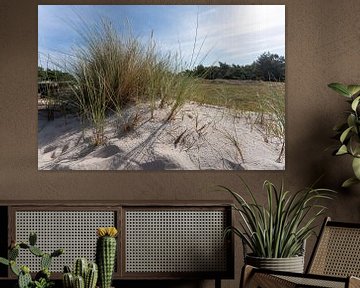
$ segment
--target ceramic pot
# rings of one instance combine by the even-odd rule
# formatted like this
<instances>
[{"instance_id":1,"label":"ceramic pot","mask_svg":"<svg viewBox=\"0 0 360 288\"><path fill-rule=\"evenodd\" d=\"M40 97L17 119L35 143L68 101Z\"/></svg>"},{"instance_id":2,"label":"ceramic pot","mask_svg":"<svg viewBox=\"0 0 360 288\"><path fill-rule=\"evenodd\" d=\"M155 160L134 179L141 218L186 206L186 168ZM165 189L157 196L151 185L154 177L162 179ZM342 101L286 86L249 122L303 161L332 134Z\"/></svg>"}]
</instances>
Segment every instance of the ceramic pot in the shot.
<instances>
[{"instance_id":1,"label":"ceramic pot","mask_svg":"<svg viewBox=\"0 0 360 288\"><path fill-rule=\"evenodd\" d=\"M302 273L304 272L304 256L298 256L286 258L269 258L257 257L249 255L246 255L245 259L245 263L252 266L264 269L279 271L293 272Z\"/></svg>"}]
</instances>

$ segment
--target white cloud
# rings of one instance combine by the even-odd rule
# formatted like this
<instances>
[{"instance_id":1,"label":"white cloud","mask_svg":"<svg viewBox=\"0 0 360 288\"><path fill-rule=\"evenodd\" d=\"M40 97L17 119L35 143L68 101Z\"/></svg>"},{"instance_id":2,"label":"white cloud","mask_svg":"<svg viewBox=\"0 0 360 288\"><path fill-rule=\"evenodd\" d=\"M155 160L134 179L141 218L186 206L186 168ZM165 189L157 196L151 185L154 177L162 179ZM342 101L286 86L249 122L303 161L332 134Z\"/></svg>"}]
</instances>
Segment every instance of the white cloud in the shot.
<instances>
[{"instance_id":1,"label":"white cloud","mask_svg":"<svg viewBox=\"0 0 360 288\"><path fill-rule=\"evenodd\" d=\"M200 48L201 41L206 38L202 53L204 56L211 48L211 52L209 58L212 63L217 56L219 61L235 61L240 64L245 64L244 62L249 61L249 57L241 57L248 55L253 55L253 58L266 51L279 51L284 53L285 49L285 5L236 5L228 6L217 5L215 6L199 6L197 40L197 48ZM192 13L194 14L178 15L179 22L176 31L169 31L159 39L165 49L174 50L178 49L178 42L181 42L182 53L188 57L191 57L196 31L196 24L197 12ZM260 54L254 55L254 51Z\"/></svg>"}]
</instances>

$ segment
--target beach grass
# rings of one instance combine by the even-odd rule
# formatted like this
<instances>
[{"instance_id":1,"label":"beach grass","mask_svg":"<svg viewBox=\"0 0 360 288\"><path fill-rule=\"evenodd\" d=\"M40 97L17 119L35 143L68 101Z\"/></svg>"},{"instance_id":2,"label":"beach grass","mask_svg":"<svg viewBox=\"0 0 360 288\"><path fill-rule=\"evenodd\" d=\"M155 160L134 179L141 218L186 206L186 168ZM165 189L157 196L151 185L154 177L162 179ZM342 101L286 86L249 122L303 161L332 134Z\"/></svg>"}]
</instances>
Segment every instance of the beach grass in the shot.
<instances>
[{"instance_id":1,"label":"beach grass","mask_svg":"<svg viewBox=\"0 0 360 288\"><path fill-rule=\"evenodd\" d=\"M207 80L203 79L200 84L203 93L195 95L192 100L200 103L225 107L240 111L267 112L274 112L272 108L268 105L264 105L263 101L274 99L274 101L284 103L285 101L285 83L281 82L275 82L231 80L220 79L212 80Z\"/></svg>"},{"instance_id":2,"label":"beach grass","mask_svg":"<svg viewBox=\"0 0 360 288\"><path fill-rule=\"evenodd\" d=\"M180 73L183 68L176 54L167 53L163 55L158 49L152 33L147 41L141 40L134 36L131 31L131 27L125 25L121 34L107 21L102 21L94 27L78 29L81 40L75 50L75 56L68 67L72 67L69 72L74 76L75 81L73 84L74 100L81 115L91 123L94 129L94 143L98 145L103 143L104 124L107 113L114 112L121 117L121 112L126 106L141 103L149 103L152 111L167 105L172 107L167 118L168 121L174 116L187 99L199 97L202 92L197 80L191 76Z\"/></svg>"}]
</instances>

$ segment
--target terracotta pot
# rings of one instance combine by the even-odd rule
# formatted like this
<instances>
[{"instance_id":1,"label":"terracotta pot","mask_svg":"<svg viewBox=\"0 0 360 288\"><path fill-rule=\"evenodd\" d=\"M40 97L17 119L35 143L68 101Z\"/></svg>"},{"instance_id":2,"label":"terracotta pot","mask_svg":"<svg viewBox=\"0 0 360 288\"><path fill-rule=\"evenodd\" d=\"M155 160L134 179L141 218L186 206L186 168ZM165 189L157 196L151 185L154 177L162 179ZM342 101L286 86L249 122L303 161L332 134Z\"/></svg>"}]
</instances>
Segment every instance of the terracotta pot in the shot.
<instances>
[{"instance_id":1,"label":"terracotta pot","mask_svg":"<svg viewBox=\"0 0 360 288\"><path fill-rule=\"evenodd\" d=\"M252 266L260 268L278 271L282 271L302 273L304 272L304 256L298 256L286 258L269 258L257 257L249 255L246 255L245 259L245 263Z\"/></svg>"}]
</instances>

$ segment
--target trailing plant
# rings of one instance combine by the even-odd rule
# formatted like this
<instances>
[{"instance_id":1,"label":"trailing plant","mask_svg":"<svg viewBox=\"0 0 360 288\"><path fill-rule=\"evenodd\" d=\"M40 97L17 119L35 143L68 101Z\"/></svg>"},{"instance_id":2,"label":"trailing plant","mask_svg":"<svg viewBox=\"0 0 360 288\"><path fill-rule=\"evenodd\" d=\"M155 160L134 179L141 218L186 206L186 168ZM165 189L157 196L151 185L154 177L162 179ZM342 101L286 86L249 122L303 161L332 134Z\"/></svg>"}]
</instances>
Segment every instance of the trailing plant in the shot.
<instances>
[{"instance_id":1,"label":"trailing plant","mask_svg":"<svg viewBox=\"0 0 360 288\"><path fill-rule=\"evenodd\" d=\"M111 286L112 276L114 269L116 254L116 237L118 233L116 227L102 227L97 229L97 234L98 236L96 250L96 259L99 270L99 288L110 288Z\"/></svg>"},{"instance_id":2,"label":"trailing plant","mask_svg":"<svg viewBox=\"0 0 360 288\"><path fill-rule=\"evenodd\" d=\"M78 258L75 262L73 271L72 273L70 267L66 266L64 267L63 280L63 284L64 288L95 288L97 283L98 275L98 269L97 264L92 262L88 263L87 259L83 258Z\"/></svg>"},{"instance_id":3,"label":"trailing plant","mask_svg":"<svg viewBox=\"0 0 360 288\"><path fill-rule=\"evenodd\" d=\"M29 239L29 243L20 242L18 243L12 243L8 252L8 259L0 257L0 263L5 265L10 266L11 271L18 277L18 287L21 288L44 288L53 287L53 282L49 280L51 274L49 269L53 258L62 255L64 251L63 249L58 249L52 252L51 254L43 252L41 249L36 246L37 239L37 235L34 233L30 233ZM29 267L25 265L19 266L16 260L19 255L20 249L27 250L34 255L40 258L40 265L41 269L35 276L34 281L31 276Z\"/></svg>"},{"instance_id":4,"label":"trailing plant","mask_svg":"<svg viewBox=\"0 0 360 288\"><path fill-rule=\"evenodd\" d=\"M251 197L251 201L246 201L243 196L227 187L219 186L224 190L230 193L234 198L237 203L232 206L240 215L239 227L230 227L226 229L226 233L232 232L237 236L241 238L244 244L248 246L252 252L252 256L271 258L286 258L301 255L302 250L305 240L309 238L314 232L315 222L324 212L326 207L318 204L318 201L324 199L332 199L331 195L334 191L326 189L305 188L295 193L290 193L290 191L285 191L283 183L279 189L267 179L264 183L264 188L267 194L267 202L265 206L261 205L256 199L254 194L246 183L241 179L245 187L246 194Z\"/></svg>"},{"instance_id":5,"label":"trailing plant","mask_svg":"<svg viewBox=\"0 0 360 288\"><path fill-rule=\"evenodd\" d=\"M360 97L360 85L346 85L338 83L332 83L327 86L339 94L347 98L347 102L350 104L351 108L347 113L347 121L333 128L337 132L337 136L340 142L340 145L333 154L338 156L347 154L352 156L352 168L354 173L354 177L352 177L343 182L342 186L345 187L360 183L360 109L359 105Z\"/></svg>"}]
</instances>

